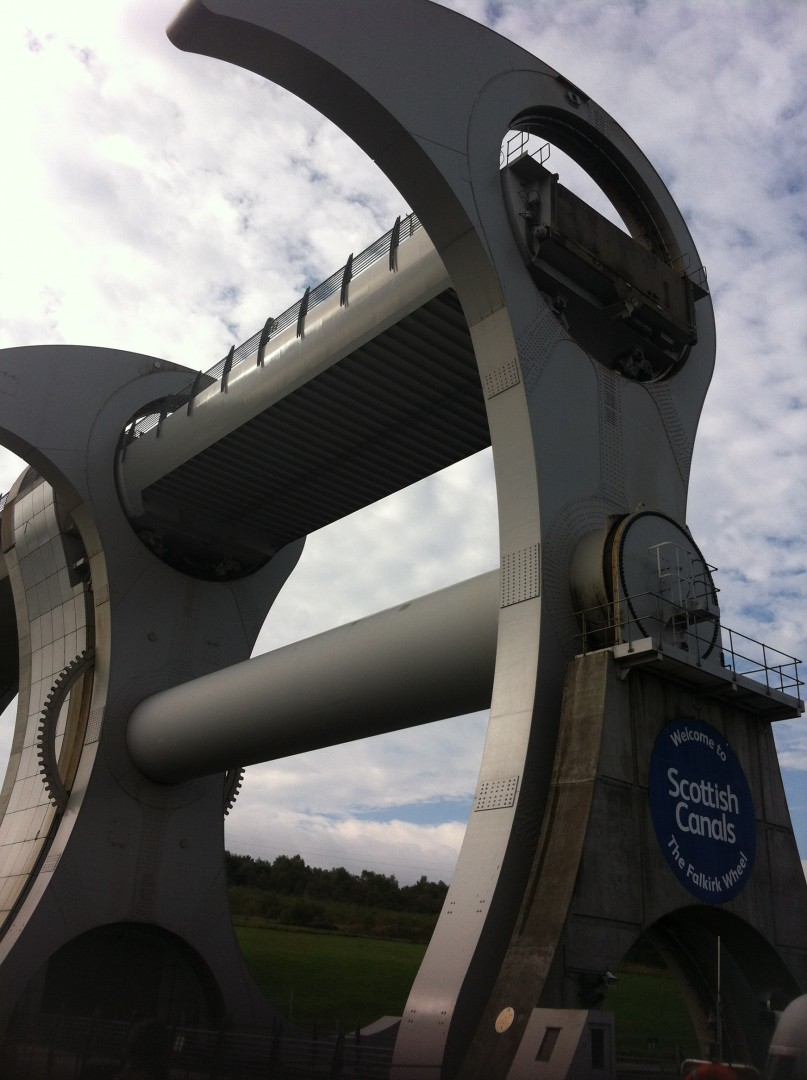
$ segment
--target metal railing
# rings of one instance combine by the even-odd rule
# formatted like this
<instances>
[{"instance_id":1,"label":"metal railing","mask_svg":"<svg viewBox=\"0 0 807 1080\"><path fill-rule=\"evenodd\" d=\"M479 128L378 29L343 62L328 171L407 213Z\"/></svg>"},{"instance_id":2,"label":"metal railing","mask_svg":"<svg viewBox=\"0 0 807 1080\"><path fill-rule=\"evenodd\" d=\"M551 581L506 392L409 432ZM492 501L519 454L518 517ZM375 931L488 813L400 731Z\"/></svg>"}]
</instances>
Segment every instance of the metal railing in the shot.
<instances>
[{"instance_id":1,"label":"metal railing","mask_svg":"<svg viewBox=\"0 0 807 1080\"><path fill-rule=\"evenodd\" d=\"M803 683L798 674L798 666L801 661L737 631L723 625L723 644L725 664L734 675L741 675L765 684L768 689L773 689L801 698L800 690Z\"/></svg>"},{"instance_id":2,"label":"metal railing","mask_svg":"<svg viewBox=\"0 0 807 1080\"><path fill-rule=\"evenodd\" d=\"M549 159L551 152L551 145L546 142L538 142L538 138L528 131L518 130L510 132L503 142L500 151L500 169L526 154L530 154L541 166Z\"/></svg>"},{"instance_id":3,"label":"metal railing","mask_svg":"<svg viewBox=\"0 0 807 1080\"><path fill-rule=\"evenodd\" d=\"M723 624L706 612L693 612L690 607L674 603L669 597L648 592L631 597L623 597L611 603L590 608L577 613L582 625L581 641L583 653L620 644L630 646L650 637L656 650L700 667L715 670L730 678L745 677L768 689L801 700L800 660Z\"/></svg>"},{"instance_id":4,"label":"metal railing","mask_svg":"<svg viewBox=\"0 0 807 1080\"><path fill-rule=\"evenodd\" d=\"M275 1030L251 1031L227 1029L199 1029L179 1026L165 1028L168 1052L164 1075L167 1080L306 1080L388 1080L392 1055L391 1040L382 1042L343 1030L308 1035L278 1026ZM44 1014L21 1023L20 1029L8 1035L0 1051L0 1066L3 1076L29 1080L101 1080L118 1072L126 1061L127 1043L135 1024L91 1017L69 1017L58 1014Z\"/></svg>"},{"instance_id":5,"label":"metal railing","mask_svg":"<svg viewBox=\"0 0 807 1080\"><path fill-rule=\"evenodd\" d=\"M681 1072L681 1062L684 1057L684 1052L679 1041L661 1036L657 1037L631 1037L623 1035L617 1038L616 1055L616 1080L643 1080L652 1076L660 1080L680 1080Z\"/></svg>"},{"instance_id":6,"label":"metal railing","mask_svg":"<svg viewBox=\"0 0 807 1080\"><path fill-rule=\"evenodd\" d=\"M268 317L263 327L240 345L232 347L227 355L205 372L200 372L182 389L164 400L160 410L137 418L125 430L125 442L128 443L159 426L166 417L184 407L191 409L193 400L204 389L218 381L226 390L226 382L233 369L253 357L257 358L257 366L262 366L265 349L271 339L296 323L298 336L302 336L305 319L315 307L339 291L341 303L345 305L350 281L380 260L388 258L390 271L395 271L395 257L398 246L411 237L420 226L420 221L414 213L403 218L398 217L392 228L355 257L351 254L345 264L314 288L307 289L302 297L276 318Z\"/></svg>"}]
</instances>

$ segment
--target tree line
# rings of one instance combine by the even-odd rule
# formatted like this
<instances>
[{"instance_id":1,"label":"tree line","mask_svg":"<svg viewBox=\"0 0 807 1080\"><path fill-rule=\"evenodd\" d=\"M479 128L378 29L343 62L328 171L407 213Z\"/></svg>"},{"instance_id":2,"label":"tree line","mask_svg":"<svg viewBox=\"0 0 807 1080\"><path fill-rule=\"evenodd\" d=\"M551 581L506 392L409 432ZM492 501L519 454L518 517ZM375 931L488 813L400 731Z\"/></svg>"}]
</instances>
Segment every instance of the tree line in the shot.
<instances>
[{"instance_id":1,"label":"tree line","mask_svg":"<svg viewBox=\"0 0 807 1080\"><path fill-rule=\"evenodd\" d=\"M384 909L388 911L436 916L441 909L448 887L443 881L432 882L424 875L414 884L401 886L394 875L387 875L368 870L353 874L343 867L327 869L309 866L300 855L281 855L271 861L225 852L227 880L231 897L243 896L246 890L316 901L345 904Z\"/></svg>"}]
</instances>

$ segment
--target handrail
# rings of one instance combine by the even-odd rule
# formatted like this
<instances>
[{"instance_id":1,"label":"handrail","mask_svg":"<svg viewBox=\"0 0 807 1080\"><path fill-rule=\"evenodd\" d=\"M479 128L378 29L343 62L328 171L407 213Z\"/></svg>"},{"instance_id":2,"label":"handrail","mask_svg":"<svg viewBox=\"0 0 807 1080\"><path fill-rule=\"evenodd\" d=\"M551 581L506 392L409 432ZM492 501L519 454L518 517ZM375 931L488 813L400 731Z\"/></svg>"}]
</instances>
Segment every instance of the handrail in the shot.
<instances>
[{"instance_id":1,"label":"handrail","mask_svg":"<svg viewBox=\"0 0 807 1080\"><path fill-rule=\"evenodd\" d=\"M226 392L226 379L234 368L255 355L259 355L258 366L263 367L263 352L269 339L291 326L296 325L300 336L305 319L312 309L338 291L344 298L346 278L350 281L383 258L390 259L390 268L394 271L394 254L399 244L410 238L421 224L416 215L412 213L403 218L398 218L392 228L355 257L351 254L346 263L314 288L308 288L302 297L276 318L268 318L263 327L240 345L232 347L225 357L205 372L200 380L198 374L176 393L168 396L164 401L160 410L137 418L126 427L124 443L127 444L157 427L165 417L185 406L192 410L191 401L197 394L215 382L223 382L222 390Z\"/></svg>"},{"instance_id":2,"label":"handrail","mask_svg":"<svg viewBox=\"0 0 807 1080\"><path fill-rule=\"evenodd\" d=\"M764 685L766 689L795 697L801 702L801 688L804 684L799 675L800 660L721 623L712 652L715 658L700 658L698 646L703 646L703 638L698 636L695 626L702 625L689 609L653 592L649 591L576 612L583 628L580 636L583 654L619 643L630 644L650 636L658 650L672 656L672 650L666 649L662 630L670 624L670 611L676 621L675 636L683 652L699 666L716 667L736 677L744 677ZM631 611L637 601L648 598L656 603L656 612L636 617ZM697 647L686 650L689 640Z\"/></svg>"}]
</instances>

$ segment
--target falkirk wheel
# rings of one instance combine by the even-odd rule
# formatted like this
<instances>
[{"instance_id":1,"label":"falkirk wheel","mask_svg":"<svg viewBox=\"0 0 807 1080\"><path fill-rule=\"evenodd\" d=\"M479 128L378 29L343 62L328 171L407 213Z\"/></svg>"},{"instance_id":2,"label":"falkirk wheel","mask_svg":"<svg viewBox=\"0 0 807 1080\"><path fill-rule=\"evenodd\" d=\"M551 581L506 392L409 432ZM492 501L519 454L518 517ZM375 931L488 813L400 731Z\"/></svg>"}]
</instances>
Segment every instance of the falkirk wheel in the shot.
<instances>
[{"instance_id":1,"label":"falkirk wheel","mask_svg":"<svg viewBox=\"0 0 807 1080\"><path fill-rule=\"evenodd\" d=\"M717 1004L724 1056L760 1063L769 1038L760 1001L774 992L785 1002L807 987L807 898L774 749L771 723L802 711L795 664L755 665L722 626L712 572L686 526L687 481L696 426L714 365L712 299L691 236L669 193L636 144L585 92L510 41L428 0L381 4L374 0L190 0L168 31L175 45L250 69L305 99L348 134L395 184L417 214L301 303L205 375L122 350L54 346L4 350L0 402L1 441L28 462L2 511L3 704L20 691L13 745L0 800L0 1009L7 1055L35 1019L83 1003L117 1020L138 1013L194 1027L270 1028L281 1022L246 974L231 928L223 866L223 813L244 764L490 706L489 727L472 811L448 896L398 1027L388 1072L397 1078L609 1076L614 1054L610 1015L596 1009L604 982L637 940L648 939L678 978L706 1054ZM248 658L265 615L297 563L307 533L490 444L497 485L501 563L496 571L252 661ZM575 158L609 197L629 230L618 230L565 188L529 152L499 157L508 130L540 136Z\"/></svg>"}]
</instances>

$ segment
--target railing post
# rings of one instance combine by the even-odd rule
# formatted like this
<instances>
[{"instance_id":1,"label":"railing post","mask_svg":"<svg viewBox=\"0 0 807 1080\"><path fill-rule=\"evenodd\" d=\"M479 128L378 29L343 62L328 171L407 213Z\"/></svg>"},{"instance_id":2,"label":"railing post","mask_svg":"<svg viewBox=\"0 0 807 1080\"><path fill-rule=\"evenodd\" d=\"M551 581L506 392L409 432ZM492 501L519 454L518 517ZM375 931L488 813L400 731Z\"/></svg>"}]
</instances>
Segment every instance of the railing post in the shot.
<instances>
[{"instance_id":1,"label":"railing post","mask_svg":"<svg viewBox=\"0 0 807 1080\"><path fill-rule=\"evenodd\" d=\"M220 382L220 393L227 393L228 378L233 364L234 352L235 347L231 346L230 350L225 360L224 366Z\"/></svg>"},{"instance_id":2,"label":"railing post","mask_svg":"<svg viewBox=\"0 0 807 1080\"><path fill-rule=\"evenodd\" d=\"M168 400L166 397L162 402L157 427L156 438L160 438L161 427L168 413Z\"/></svg>"},{"instance_id":3,"label":"railing post","mask_svg":"<svg viewBox=\"0 0 807 1080\"><path fill-rule=\"evenodd\" d=\"M343 270L340 293L340 306L343 307L347 306L348 300L348 287L353 275L352 269L353 265L353 253L351 253L348 258Z\"/></svg>"},{"instance_id":4,"label":"railing post","mask_svg":"<svg viewBox=\"0 0 807 1080\"><path fill-rule=\"evenodd\" d=\"M262 329L257 352L257 360L256 367L264 367L264 360L265 350L270 338L272 330L274 326L274 320L270 315L267 319Z\"/></svg>"},{"instance_id":5,"label":"railing post","mask_svg":"<svg viewBox=\"0 0 807 1080\"><path fill-rule=\"evenodd\" d=\"M298 314L296 336L301 339L304 335L304 326L308 308L310 292L310 287L307 287L300 303Z\"/></svg>"},{"instance_id":6,"label":"railing post","mask_svg":"<svg viewBox=\"0 0 807 1080\"><path fill-rule=\"evenodd\" d=\"M334 1052L330 1069L329 1080L338 1080L341 1073L342 1055L344 1040L344 1031L339 1023L338 1028L337 1035L334 1047Z\"/></svg>"},{"instance_id":7,"label":"railing post","mask_svg":"<svg viewBox=\"0 0 807 1080\"><path fill-rule=\"evenodd\" d=\"M767 690L771 689L769 678L769 669L767 661L767 650L765 644L761 642L763 667L765 674L765 683Z\"/></svg>"},{"instance_id":8,"label":"railing post","mask_svg":"<svg viewBox=\"0 0 807 1080\"><path fill-rule=\"evenodd\" d=\"M195 403L195 398L198 393L199 384L202 377L202 372L198 371L194 379L191 389L187 405L186 414L189 418L192 415Z\"/></svg>"},{"instance_id":9,"label":"railing post","mask_svg":"<svg viewBox=\"0 0 807 1080\"><path fill-rule=\"evenodd\" d=\"M728 633L730 662L730 669L736 678L736 660L733 641L733 634L731 628L726 628Z\"/></svg>"},{"instance_id":10,"label":"railing post","mask_svg":"<svg viewBox=\"0 0 807 1080\"><path fill-rule=\"evenodd\" d=\"M400 214L396 219L390 235L389 258L389 269L392 273L397 269L396 260L397 249L400 243L401 223Z\"/></svg>"}]
</instances>

